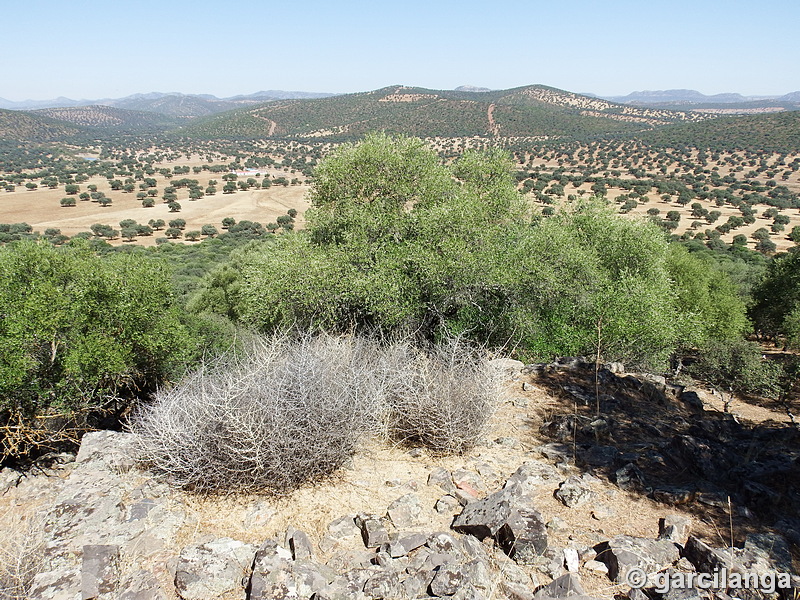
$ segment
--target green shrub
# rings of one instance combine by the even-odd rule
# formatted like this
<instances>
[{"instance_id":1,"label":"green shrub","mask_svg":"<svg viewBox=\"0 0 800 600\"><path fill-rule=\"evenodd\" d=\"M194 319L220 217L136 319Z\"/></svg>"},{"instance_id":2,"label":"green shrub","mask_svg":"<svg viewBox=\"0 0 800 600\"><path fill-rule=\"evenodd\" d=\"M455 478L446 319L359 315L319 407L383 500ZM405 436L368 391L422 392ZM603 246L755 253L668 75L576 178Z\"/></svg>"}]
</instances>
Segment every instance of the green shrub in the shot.
<instances>
[{"instance_id":1,"label":"green shrub","mask_svg":"<svg viewBox=\"0 0 800 600\"><path fill-rule=\"evenodd\" d=\"M0 248L0 418L20 417L27 420L54 411L66 412L93 410L103 406L111 399L130 399L154 389L163 379L167 371L182 363L188 342L176 308L172 305L170 277L164 263L126 254L99 256L93 254L86 240L73 240L68 247L55 248L48 243L20 242Z\"/></svg>"}]
</instances>

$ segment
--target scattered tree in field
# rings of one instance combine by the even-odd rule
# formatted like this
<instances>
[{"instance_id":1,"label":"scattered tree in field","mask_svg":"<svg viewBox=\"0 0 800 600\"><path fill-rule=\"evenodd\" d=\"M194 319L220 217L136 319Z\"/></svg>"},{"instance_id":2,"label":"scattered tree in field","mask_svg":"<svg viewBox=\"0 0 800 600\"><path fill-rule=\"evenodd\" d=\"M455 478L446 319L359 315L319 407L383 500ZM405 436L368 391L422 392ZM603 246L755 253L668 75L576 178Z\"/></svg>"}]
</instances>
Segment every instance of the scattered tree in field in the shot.
<instances>
[{"instance_id":1,"label":"scattered tree in field","mask_svg":"<svg viewBox=\"0 0 800 600\"><path fill-rule=\"evenodd\" d=\"M168 207L170 212L179 212L181 209L181 205L176 201L172 201L168 203Z\"/></svg>"},{"instance_id":2,"label":"scattered tree in field","mask_svg":"<svg viewBox=\"0 0 800 600\"><path fill-rule=\"evenodd\" d=\"M201 230L201 234L208 237L213 237L217 235L218 231L215 226L210 224L207 224L202 226Z\"/></svg>"},{"instance_id":3,"label":"scattered tree in field","mask_svg":"<svg viewBox=\"0 0 800 600\"><path fill-rule=\"evenodd\" d=\"M185 229L186 223L185 219L177 218L176 219L170 220L169 223L169 227L172 228L177 228L181 230Z\"/></svg>"},{"instance_id":4,"label":"scattered tree in field","mask_svg":"<svg viewBox=\"0 0 800 600\"><path fill-rule=\"evenodd\" d=\"M138 234L136 228L125 228L121 230L121 235L124 240L128 242L134 241Z\"/></svg>"},{"instance_id":5,"label":"scattered tree in field","mask_svg":"<svg viewBox=\"0 0 800 600\"><path fill-rule=\"evenodd\" d=\"M66 184L65 187L65 193L69 195L77 195L80 190L80 186L76 184Z\"/></svg>"},{"instance_id":6,"label":"scattered tree in field","mask_svg":"<svg viewBox=\"0 0 800 600\"><path fill-rule=\"evenodd\" d=\"M175 239L176 239L182 236L182 232L181 229L173 227L169 227L171 228L166 229L165 234L168 238Z\"/></svg>"},{"instance_id":7,"label":"scattered tree in field","mask_svg":"<svg viewBox=\"0 0 800 600\"><path fill-rule=\"evenodd\" d=\"M155 199L150 197L146 197L142 199L142 204L143 208L153 208L155 205Z\"/></svg>"},{"instance_id":8,"label":"scattered tree in field","mask_svg":"<svg viewBox=\"0 0 800 600\"><path fill-rule=\"evenodd\" d=\"M222 228L224 229L228 229L236 224L236 220L232 217L225 217L222 221Z\"/></svg>"},{"instance_id":9,"label":"scattered tree in field","mask_svg":"<svg viewBox=\"0 0 800 600\"><path fill-rule=\"evenodd\" d=\"M76 199L73 197L65 197L61 199L60 204L63 207L73 207L77 205Z\"/></svg>"},{"instance_id":10,"label":"scattered tree in field","mask_svg":"<svg viewBox=\"0 0 800 600\"><path fill-rule=\"evenodd\" d=\"M201 237L201 233L200 231L192 230L194 231L190 231L185 234L185 238L190 241L196 241Z\"/></svg>"},{"instance_id":11,"label":"scattered tree in field","mask_svg":"<svg viewBox=\"0 0 800 600\"><path fill-rule=\"evenodd\" d=\"M148 223L154 230L158 231L164 228L166 225L165 221L162 219L151 219Z\"/></svg>"}]
</instances>

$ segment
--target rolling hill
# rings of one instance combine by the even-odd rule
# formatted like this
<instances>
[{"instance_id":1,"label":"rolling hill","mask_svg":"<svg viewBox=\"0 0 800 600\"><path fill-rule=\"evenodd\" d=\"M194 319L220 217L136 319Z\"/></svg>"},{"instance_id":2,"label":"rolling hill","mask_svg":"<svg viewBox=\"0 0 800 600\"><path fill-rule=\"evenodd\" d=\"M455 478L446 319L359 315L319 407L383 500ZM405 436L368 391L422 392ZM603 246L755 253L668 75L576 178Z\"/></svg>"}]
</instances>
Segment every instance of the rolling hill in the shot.
<instances>
[{"instance_id":1,"label":"rolling hill","mask_svg":"<svg viewBox=\"0 0 800 600\"><path fill-rule=\"evenodd\" d=\"M150 112L128 110L100 105L89 106L52 108L33 111L33 114L87 128L104 130L119 133L142 133L166 131L179 125L181 121L176 118Z\"/></svg>"},{"instance_id":2,"label":"rolling hill","mask_svg":"<svg viewBox=\"0 0 800 600\"><path fill-rule=\"evenodd\" d=\"M57 120L45 115L0 109L0 139L7 140L34 141L51 141L78 134L81 130L72 124Z\"/></svg>"},{"instance_id":3,"label":"rolling hill","mask_svg":"<svg viewBox=\"0 0 800 600\"><path fill-rule=\"evenodd\" d=\"M697 123L680 124L643 133L638 137L654 146L669 147L700 147L715 150L741 150L779 152L796 152L800 147L800 111L792 111L746 116L724 117Z\"/></svg>"},{"instance_id":4,"label":"rolling hill","mask_svg":"<svg viewBox=\"0 0 800 600\"><path fill-rule=\"evenodd\" d=\"M179 130L182 135L200 138L250 138L273 137L322 138L355 138L375 129L424 137L499 136L508 137L574 138L612 133L634 132L678 122L703 120L708 117L698 114L621 105L539 85L496 91L432 90L397 85L368 92L336 96L320 99L276 101L226 113L191 123Z\"/></svg>"}]
</instances>

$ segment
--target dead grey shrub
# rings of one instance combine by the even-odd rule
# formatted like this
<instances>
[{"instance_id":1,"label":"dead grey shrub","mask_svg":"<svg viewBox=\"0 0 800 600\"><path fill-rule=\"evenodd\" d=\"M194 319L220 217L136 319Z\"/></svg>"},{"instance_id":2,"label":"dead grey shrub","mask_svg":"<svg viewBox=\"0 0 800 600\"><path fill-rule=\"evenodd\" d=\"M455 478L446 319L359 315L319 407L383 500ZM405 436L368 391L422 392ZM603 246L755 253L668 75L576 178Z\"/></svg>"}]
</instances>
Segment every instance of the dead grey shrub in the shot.
<instances>
[{"instance_id":1,"label":"dead grey shrub","mask_svg":"<svg viewBox=\"0 0 800 600\"><path fill-rule=\"evenodd\" d=\"M371 366L375 352L375 344L364 340L326 336L291 338L283 337L257 341L245 358L228 358L194 372L173 389L159 391L153 404L133 417L131 429L140 434L144 457L179 486L199 491L264 490L280 493L338 469L352 453L360 440L376 431L381 420L381 383L373 377Z\"/></svg>"},{"instance_id":2,"label":"dead grey shrub","mask_svg":"<svg viewBox=\"0 0 800 600\"><path fill-rule=\"evenodd\" d=\"M195 371L172 389L159 391L154 402L134 415L130 428L140 436L144 460L181 487L198 491L249 491L288 492L307 481L327 475L341 467L365 438L391 436L404 442L423 444L438 453L464 451L478 439L491 413L495 381L484 362L457 344L426 353L406 342L382 343L370 338L303 335L298 337L279 337L257 341L245 358L229 357Z\"/></svg>"},{"instance_id":3,"label":"dead grey shrub","mask_svg":"<svg viewBox=\"0 0 800 600\"><path fill-rule=\"evenodd\" d=\"M436 454L462 453L475 445L485 431L485 427L494 410L497 393L498 375L484 357L479 357L473 349L455 339L426 353L406 344L395 344L383 355L384 369L393 372L393 385L388 396L391 434L395 439L410 445L422 445Z\"/></svg>"}]
</instances>

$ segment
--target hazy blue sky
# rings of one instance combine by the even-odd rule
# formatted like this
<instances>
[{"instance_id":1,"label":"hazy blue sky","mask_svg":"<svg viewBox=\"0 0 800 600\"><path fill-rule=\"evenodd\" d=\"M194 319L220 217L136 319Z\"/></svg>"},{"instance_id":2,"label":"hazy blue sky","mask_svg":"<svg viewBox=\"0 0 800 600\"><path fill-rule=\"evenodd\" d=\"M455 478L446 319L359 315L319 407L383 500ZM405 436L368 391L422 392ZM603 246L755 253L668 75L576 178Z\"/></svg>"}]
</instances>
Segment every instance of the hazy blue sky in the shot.
<instances>
[{"instance_id":1,"label":"hazy blue sky","mask_svg":"<svg viewBox=\"0 0 800 600\"><path fill-rule=\"evenodd\" d=\"M386 1L286 0L280 1L135 0L128 2L89 0L0 0L0 97L17 101L26 99L119 97L138 92L210 93L221 97L272 89L335 92L366 91L397 83L446 90L466 83L496 89L539 83L574 91L613 95L638 90L689 88L706 93L783 94L800 89L799 0L672 0L668 2L597 0L510 1L434 0Z\"/></svg>"}]
</instances>

